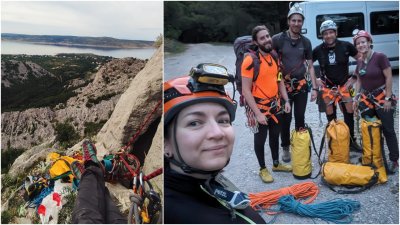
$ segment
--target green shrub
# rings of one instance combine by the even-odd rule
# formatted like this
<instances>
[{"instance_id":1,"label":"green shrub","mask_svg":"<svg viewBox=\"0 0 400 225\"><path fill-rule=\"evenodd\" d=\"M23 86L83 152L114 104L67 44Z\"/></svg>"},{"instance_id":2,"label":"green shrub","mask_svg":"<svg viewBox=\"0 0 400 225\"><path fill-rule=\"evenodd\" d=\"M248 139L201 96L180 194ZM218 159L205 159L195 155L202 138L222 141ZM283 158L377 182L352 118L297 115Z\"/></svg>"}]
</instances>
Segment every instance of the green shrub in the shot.
<instances>
[{"instance_id":1,"label":"green shrub","mask_svg":"<svg viewBox=\"0 0 400 225\"><path fill-rule=\"evenodd\" d=\"M1 214L1 223L4 224L8 224L10 223L12 218L12 214L7 210L5 212L4 210Z\"/></svg>"},{"instance_id":2,"label":"green shrub","mask_svg":"<svg viewBox=\"0 0 400 225\"><path fill-rule=\"evenodd\" d=\"M13 163L14 163L15 159L19 157L25 150L26 149L18 149L10 148L6 151L2 151L1 154L1 167L2 173L7 173Z\"/></svg>"},{"instance_id":3,"label":"green shrub","mask_svg":"<svg viewBox=\"0 0 400 225\"><path fill-rule=\"evenodd\" d=\"M56 141L59 141L61 146L65 147L67 148L72 146L80 137L73 126L67 122L63 122L65 123L58 123L55 125L56 137Z\"/></svg>"},{"instance_id":4,"label":"green shrub","mask_svg":"<svg viewBox=\"0 0 400 225\"><path fill-rule=\"evenodd\" d=\"M106 122L108 120L101 120L101 121L97 123L93 122L85 122L84 127L85 125L84 133L86 137L89 137L94 135L97 134Z\"/></svg>"}]
</instances>

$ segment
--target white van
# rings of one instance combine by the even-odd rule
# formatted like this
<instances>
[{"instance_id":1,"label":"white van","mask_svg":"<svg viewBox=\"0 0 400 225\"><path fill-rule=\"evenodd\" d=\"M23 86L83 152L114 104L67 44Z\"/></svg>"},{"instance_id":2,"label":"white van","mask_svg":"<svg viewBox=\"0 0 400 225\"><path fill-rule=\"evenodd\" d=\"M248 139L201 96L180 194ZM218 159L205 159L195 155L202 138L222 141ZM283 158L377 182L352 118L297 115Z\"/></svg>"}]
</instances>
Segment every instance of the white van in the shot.
<instances>
[{"instance_id":1,"label":"white van","mask_svg":"<svg viewBox=\"0 0 400 225\"><path fill-rule=\"evenodd\" d=\"M305 18L302 31L303 35L310 39L313 48L322 43L322 37L318 31L322 22L328 19L334 20L338 27L338 39L352 43L352 34L355 29L364 30L368 31L373 36L373 50L386 54L390 62L393 69L398 69L399 65L399 1L310 1L300 3L300 7L304 10ZM350 57L351 63L350 71L354 71L355 67L355 61ZM318 62L315 62L316 71L319 70Z\"/></svg>"}]
</instances>

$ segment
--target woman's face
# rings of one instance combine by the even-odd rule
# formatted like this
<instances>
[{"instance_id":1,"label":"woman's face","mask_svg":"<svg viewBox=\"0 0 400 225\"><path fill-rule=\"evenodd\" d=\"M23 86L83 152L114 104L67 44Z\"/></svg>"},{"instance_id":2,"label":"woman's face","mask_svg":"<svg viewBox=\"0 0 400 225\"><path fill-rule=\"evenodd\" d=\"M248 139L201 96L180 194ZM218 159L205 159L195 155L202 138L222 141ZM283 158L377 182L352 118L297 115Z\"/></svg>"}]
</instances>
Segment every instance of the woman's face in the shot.
<instances>
[{"instance_id":1,"label":"woman's face","mask_svg":"<svg viewBox=\"0 0 400 225\"><path fill-rule=\"evenodd\" d=\"M366 53L370 50L370 46L371 44L366 37L359 37L361 38L357 38L355 44L356 42L356 49L357 49L359 53Z\"/></svg>"},{"instance_id":2,"label":"woman's face","mask_svg":"<svg viewBox=\"0 0 400 225\"><path fill-rule=\"evenodd\" d=\"M228 112L225 107L216 103L199 103L194 105L186 107L178 114L176 124L176 138L180 153L185 163L194 168L207 171L219 170L225 167L232 153L234 140L234 130L230 122L230 117ZM173 137L173 129L170 129L171 134L168 139L166 139L164 148L166 153L172 154L175 159L179 161L179 157L177 155Z\"/></svg>"}]
</instances>

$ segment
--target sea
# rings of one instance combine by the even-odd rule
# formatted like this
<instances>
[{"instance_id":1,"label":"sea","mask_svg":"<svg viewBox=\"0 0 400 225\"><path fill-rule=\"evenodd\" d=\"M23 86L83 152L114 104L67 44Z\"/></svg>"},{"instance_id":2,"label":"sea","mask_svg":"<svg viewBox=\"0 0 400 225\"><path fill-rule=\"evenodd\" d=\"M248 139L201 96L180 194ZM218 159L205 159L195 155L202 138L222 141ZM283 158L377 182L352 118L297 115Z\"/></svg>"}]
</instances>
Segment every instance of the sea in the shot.
<instances>
[{"instance_id":1,"label":"sea","mask_svg":"<svg viewBox=\"0 0 400 225\"><path fill-rule=\"evenodd\" d=\"M119 58L132 57L140 59L149 59L153 55L156 50L155 48L133 49L117 49L95 48L71 47L51 45L46 45L29 43L23 42L5 41L1 41L1 54L16 54L39 55L55 55L61 53L91 53L97 55L106 56L110 56L115 58Z\"/></svg>"}]
</instances>

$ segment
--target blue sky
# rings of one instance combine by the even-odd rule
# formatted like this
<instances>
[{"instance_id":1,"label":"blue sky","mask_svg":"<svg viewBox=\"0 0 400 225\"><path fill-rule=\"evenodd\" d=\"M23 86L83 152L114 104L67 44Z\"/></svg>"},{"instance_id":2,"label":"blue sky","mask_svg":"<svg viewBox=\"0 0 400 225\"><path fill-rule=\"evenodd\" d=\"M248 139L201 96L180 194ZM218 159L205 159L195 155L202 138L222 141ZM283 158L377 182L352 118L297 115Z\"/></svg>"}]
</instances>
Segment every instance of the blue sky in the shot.
<instances>
[{"instance_id":1,"label":"blue sky","mask_svg":"<svg viewBox=\"0 0 400 225\"><path fill-rule=\"evenodd\" d=\"M86 36L100 37L104 36L122 39L139 40L154 40L161 33L163 33L163 1L5 1L1 0L1 33L14 33L38 35L63 35Z\"/></svg>"}]
</instances>

